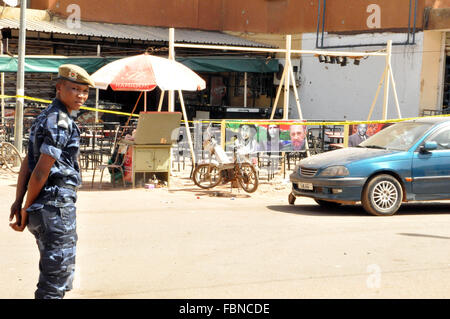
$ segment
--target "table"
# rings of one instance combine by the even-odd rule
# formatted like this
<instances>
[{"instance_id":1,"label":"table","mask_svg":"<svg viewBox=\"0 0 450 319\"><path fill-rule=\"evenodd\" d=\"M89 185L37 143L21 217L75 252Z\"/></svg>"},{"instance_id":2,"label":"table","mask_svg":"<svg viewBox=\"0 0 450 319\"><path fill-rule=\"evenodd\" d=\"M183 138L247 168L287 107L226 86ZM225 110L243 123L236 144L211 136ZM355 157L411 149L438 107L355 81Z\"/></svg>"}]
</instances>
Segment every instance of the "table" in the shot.
<instances>
[{"instance_id":1,"label":"table","mask_svg":"<svg viewBox=\"0 0 450 319\"><path fill-rule=\"evenodd\" d=\"M80 152L82 155L82 159L85 163L85 169L88 169L89 165L89 160L92 164L93 168L96 163L102 163L103 159L103 147L102 142L104 138L104 135L96 133L95 134L91 133L80 133Z\"/></svg>"},{"instance_id":2,"label":"table","mask_svg":"<svg viewBox=\"0 0 450 319\"><path fill-rule=\"evenodd\" d=\"M326 136L327 135L331 142L329 144L330 147L333 148L343 148L344 146L344 134L340 133L332 132L325 132Z\"/></svg>"}]
</instances>

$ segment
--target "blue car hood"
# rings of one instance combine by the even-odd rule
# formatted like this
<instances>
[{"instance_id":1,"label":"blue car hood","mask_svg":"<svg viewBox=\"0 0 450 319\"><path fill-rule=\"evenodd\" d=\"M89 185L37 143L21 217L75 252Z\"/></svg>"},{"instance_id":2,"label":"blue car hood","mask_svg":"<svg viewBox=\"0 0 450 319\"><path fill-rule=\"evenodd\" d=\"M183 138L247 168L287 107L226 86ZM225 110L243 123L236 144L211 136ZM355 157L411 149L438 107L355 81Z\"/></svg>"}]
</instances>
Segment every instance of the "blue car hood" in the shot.
<instances>
[{"instance_id":1,"label":"blue car hood","mask_svg":"<svg viewBox=\"0 0 450 319\"><path fill-rule=\"evenodd\" d=\"M337 150L326 152L309 157L304 159L298 163L307 167L316 168L325 167L333 165L346 165L353 162L371 158L393 154L393 153L398 153L398 151L391 150L375 149L366 148L350 147Z\"/></svg>"}]
</instances>

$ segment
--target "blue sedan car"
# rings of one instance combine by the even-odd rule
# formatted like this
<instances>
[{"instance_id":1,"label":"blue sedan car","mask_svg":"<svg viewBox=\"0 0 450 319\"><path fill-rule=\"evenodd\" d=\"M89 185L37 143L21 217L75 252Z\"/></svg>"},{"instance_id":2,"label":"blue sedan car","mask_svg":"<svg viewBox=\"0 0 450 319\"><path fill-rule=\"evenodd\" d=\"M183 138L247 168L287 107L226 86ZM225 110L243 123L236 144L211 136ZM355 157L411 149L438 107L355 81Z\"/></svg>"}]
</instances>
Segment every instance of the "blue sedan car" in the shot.
<instances>
[{"instance_id":1,"label":"blue sedan car","mask_svg":"<svg viewBox=\"0 0 450 319\"><path fill-rule=\"evenodd\" d=\"M301 160L290 177L292 184L292 191L289 197L289 203L293 205L297 196L312 197L320 206L337 206L341 204L355 204L360 202L366 211L371 214L381 216L395 215L402 202L428 200L439 200L450 199L450 118L444 117L432 117L401 122L392 125L371 136L356 147L351 147L318 154Z\"/></svg>"}]
</instances>

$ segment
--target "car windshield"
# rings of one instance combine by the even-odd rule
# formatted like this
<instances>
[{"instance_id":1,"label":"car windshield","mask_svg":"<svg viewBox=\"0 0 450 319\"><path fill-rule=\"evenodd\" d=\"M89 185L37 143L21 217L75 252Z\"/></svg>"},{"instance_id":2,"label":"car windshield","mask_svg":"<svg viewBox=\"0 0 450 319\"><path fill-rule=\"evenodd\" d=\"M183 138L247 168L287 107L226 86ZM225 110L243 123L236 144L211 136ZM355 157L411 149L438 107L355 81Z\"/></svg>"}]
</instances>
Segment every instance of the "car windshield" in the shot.
<instances>
[{"instance_id":1,"label":"car windshield","mask_svg":"<svg viewBox=\"0 0 450 319\"><path fill-rule=\"evenodd\" d=\"M359 144L359 147L371 148L388 149L405 151L412 147L417 141L432 125L431 123L409 122L400 122L402 123L397 123L386 128L375 134Z\"/></svg>"}]
</instances>

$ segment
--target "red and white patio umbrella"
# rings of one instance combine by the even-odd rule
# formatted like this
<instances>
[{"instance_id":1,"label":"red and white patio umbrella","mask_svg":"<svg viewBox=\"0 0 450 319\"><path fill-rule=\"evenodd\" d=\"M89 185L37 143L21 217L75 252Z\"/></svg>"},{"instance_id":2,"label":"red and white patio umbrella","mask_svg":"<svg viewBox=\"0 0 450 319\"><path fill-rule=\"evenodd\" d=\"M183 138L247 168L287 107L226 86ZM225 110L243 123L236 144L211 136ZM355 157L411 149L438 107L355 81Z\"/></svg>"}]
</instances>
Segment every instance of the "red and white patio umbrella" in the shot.
<instances>
[{"instance_id":1,"label":"red and white patio umbrella","mask_svg":"<svg viewBox=\"0 0 450 319\"><path fill-rule=\"evenodd\" d=\"M183 114L193 162L195 164L195 155L191 136L189 128L183 100L181 93L182 90L191 91L202 90L206 88L206 84L204 80L193 71L179 62L165 58L154 56L147 54L140 55L119 59L104 66L91 75L97 89L107 89L109 85L113 90L120 91L142 91L147 92L152 90L157 86L163 91L179 91ZM145 98L144 111L146 111L147 107Z\"/></svg>"},{"instance_id":2,"label":"red and white patio umbrella","mask_svg":"<svg viewBox=\"0 0 450 319\"><path fill-rule=\"evenodd\" d=\"M205 89L206 85L205 81L193 71L179 62L165 58L154 56L147 54L140 55L119 59L104 66L91 75L92 78L95 83L97 88L106 90L109 86L116 91L151 91L157 86L163 91L172 91L182 90L193 91Z\"/></svg>"}]
</instances>

